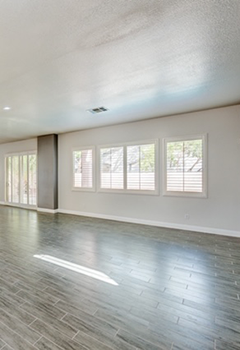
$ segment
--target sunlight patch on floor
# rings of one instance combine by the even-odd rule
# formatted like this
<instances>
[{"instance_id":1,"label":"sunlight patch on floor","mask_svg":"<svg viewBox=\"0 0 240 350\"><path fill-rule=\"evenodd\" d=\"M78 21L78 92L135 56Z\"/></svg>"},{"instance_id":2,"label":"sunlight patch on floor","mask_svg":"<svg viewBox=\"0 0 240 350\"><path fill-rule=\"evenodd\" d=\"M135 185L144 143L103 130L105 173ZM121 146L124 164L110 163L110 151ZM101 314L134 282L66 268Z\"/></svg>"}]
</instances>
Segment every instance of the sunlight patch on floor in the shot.
<instances>
[{"instance_id":1,"label":"sunlight patch on floor","mask_svg":"<svg viewBox=\"0 0 240 350\"><path fill-rule=\"evenodd\" d=\"M99 280L113 285L118 286L118 283L117 283L112 279L105 274L96 270L88 268L63 260L51 256L45 255L34 255L34 257L48 262L56 265L76 272L85 275Z\"/></svg>"}]
</instances>

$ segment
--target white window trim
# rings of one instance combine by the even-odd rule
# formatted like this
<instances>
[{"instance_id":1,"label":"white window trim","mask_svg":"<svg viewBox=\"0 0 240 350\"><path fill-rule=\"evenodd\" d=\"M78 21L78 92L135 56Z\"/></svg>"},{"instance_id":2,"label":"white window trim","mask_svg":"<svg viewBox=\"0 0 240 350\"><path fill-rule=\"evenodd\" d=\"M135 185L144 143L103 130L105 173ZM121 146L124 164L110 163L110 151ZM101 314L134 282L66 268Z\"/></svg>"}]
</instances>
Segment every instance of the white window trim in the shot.
<instances>
[{"instance_id":1,"label":"white window trim","mask_svg":"<svg viewBox=\"0 0 240 350\"><path fill-rule=\"evenodd\" d=\"M163 162L162 171L162 190L163 196L185 197L196 198L207 198L207 142L207 134L200 134L196 135L189 135L180 137L176 137L164 138L162 141L162 158ZM203 191L199 193L200 192L189 192L167 191L167 143L170 142L180 142L193 140L197 140L198 139L202 139L203 149L203 157L202 168L203 166L202 185Z\"/></svg>"},{"instance_id":2,"label":"white window trim","mask_svg":"<svg viewBox=\"0 0 240 350\"><path fill-rule=\"evenodd\" d=\"M97 168L97 192L102 193L134 194L141 195L159 195L159 183L158 179L159 169L158 143L158 139L150 139L152 140L147 140L130 142L118 143L103 145L99 145L97 148L98 165ZM127 187L127 147L137 145L146 145L149 144L155 144L155 190L151 191L152 190L128 190ZM124 189L105 189L101 188L101 149L106 148L114 148L117 147L123 147L123 152L124 156L123 161L123 173Z\"/></svg>"},{"instance_id":3,"label":"white window trim","mask_svg":"<svg viewBox=\"0 0 240 350\"><path fill-rule=\"evenodd\" d=\"M14 152L10 152L5 154L5 158L9 156L18 156L27 155L36 154L37 156L37 150L31 150L33 151L28 151Z\"/></svg>"},{"instance_id":4,"label":"white window trim","mask_svg":"<svg viewBox=\"0 0 240 350\"><path fill-rule=\"evenodd\" d=\"M96 190L95 181L95 170L96 166L95 153L95 146L83 146L85 147L79 146L81 147L76 147L72 148L71 153L71 160L72 168L71 166L72 172L72 191L75 192L95 192ZM74 177L75 179L74 172L74 151L83 151L85 150L92 150L92 186L91 188L83 187L78 187L74 186Z\"/></svg>"}]
</instances>

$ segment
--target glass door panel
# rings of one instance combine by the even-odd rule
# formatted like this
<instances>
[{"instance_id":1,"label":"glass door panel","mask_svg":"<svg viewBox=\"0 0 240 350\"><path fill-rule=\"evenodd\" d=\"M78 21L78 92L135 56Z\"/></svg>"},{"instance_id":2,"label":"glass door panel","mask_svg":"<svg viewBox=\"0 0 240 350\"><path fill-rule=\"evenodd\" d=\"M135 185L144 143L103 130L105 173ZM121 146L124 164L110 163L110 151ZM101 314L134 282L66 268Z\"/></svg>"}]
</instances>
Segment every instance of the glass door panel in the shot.
<instances>
[{"instance_id":1,"label":"glass door panel","mask_svg":"<svg viewBox=\"0 0 240 350\"><path fill-rule=\"evenodd\" d=\"M37 174L37 162L36 155L34 154L30 155L29 156L29 204L32 205L36 205L36 201L37 185L37 178L36 180Z\"/></svg>"},{"instance_id":2,"label":"glass door panel","mask_svg":"<svg viewBox=\"0 0 240 350\"><path fill-rule=\"evenodd\" d=\"M6 160L6 192L7 202L11 203L12 201L12 164L12 157L7 157Z\"/></svg>"},{"instance_id":3,"label":"glass door panel","mask_svg":"<svg viewBox=\"0 0 240 350\"><path fill-rule=\"evenodd\" d=\"M28 156L26 155L24 155L20 157L21 161L21 203L24 204L28 204Z\"/></svg>"},{"instance_id":4,"label":"glass door panel","mask_svg":"<svg viewBox=\"0 0 240 350\"><path fill-rule=\"evenodd\" d=\"M19 186L20 182L19 163L19 156L13 156L12 159L12 202L15 203L19 203Z\"/></svg>"}]
</instances>

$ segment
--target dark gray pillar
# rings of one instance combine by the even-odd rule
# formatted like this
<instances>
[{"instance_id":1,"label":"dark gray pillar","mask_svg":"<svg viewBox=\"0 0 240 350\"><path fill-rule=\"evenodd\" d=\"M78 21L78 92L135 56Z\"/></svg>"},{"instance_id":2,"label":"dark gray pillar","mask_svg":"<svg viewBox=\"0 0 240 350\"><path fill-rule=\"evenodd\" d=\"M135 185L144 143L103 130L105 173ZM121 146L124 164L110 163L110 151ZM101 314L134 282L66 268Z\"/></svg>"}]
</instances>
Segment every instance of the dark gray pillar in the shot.
<instances>
[{"instance_id":1,"label":"dark gray pillar","mask_svg":"<svg viewBox=\"0 0 240 350\"><path fill-rule=\"evenodd\" d=\"M54 134L38 137L38 208L43 209L47 209L54 210L58 209L58 136Z\"/></svg>"}]
</instances>

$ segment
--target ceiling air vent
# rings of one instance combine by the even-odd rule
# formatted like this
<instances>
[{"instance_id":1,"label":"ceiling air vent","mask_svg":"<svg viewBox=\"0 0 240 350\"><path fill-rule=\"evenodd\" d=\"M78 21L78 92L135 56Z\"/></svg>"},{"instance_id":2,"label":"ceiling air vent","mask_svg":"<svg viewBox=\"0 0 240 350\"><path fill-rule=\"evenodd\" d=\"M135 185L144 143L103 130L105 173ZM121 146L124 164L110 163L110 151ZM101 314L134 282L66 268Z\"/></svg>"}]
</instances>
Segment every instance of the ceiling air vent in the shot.
<instances>
[{"instance_id":1,"label":"ceiling air vent","mask_svg":"<svg viewBox=\"0 0 240 350\"><path fill-rule=\"evenodd\" d=\"M96 114L108 111L108 109L104 107L98 107L96 108L95 108L87 110L89 112L93 114Z\"/></svg>"}]
</instances>

